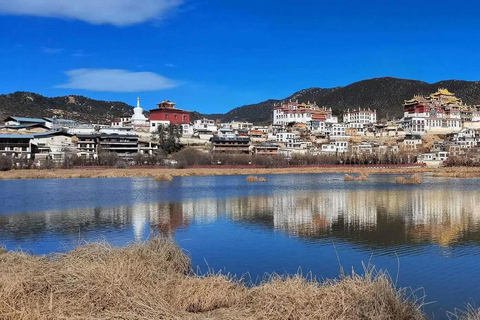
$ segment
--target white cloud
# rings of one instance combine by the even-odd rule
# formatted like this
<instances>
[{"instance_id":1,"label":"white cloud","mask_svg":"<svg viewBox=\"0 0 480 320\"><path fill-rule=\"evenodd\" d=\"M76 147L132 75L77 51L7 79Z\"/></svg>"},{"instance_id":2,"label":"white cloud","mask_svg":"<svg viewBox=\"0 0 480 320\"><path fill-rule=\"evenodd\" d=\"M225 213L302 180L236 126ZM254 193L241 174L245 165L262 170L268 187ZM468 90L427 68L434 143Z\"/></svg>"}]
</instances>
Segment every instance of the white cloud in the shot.
<instances>
[{"instance_id":1,"label":"white cloud","mask_svg":"<svg viewBox=\"0 0 480 320\"><path fill-rule=\"evenodd\" d=\"M111 24L117 26L124 26L138 24L150 20L162 18L171 10L180 6L184 0L0 0L0 14L22 15L82 20L94 24Z\"/></svg>"},{"instance_id":2,"label":"white cloud","mask_svg":"<svg viewBox=\"0 0 480 320\"><path fill-rule=\"evenodd\" d=\"M42 50L43 53L47 54L51 54L53 55L62 53L64 50L64 48L45 47L43 47Z\"/></svg>"},{"instance_id":3,"label":"white cloud","mask_svg":"<svg viewBox=\"0 0 480 320\"><path fill-rule=\"evenodd\" d=\"M58 88L79 89L92 91L115 92L130 92L153 91L168 89L178 86L177 82L152 72L132 72L127 70L117 69L75 69L65 72L69 79L67 83L56 86Z\"/></svg>"}]
</instances>

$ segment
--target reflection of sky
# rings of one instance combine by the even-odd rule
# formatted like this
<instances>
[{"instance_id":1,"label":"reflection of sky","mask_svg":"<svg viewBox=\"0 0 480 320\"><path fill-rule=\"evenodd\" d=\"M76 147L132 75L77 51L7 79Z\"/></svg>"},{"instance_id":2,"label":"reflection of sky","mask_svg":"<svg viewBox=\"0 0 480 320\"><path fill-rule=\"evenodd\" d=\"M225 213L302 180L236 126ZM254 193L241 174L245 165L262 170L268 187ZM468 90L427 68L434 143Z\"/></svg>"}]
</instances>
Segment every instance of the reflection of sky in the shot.
<instances>
[{"instance_id":1,"label":"reflection of sky","mask_svg":"<svg viewBox=\"0 0 480 320\"><path fill-rule=\"evenodd\" d=\"M397 253L400 263L400 286L426 287L428 301L439 300L430 310L443 306L448 308L459 307L471 297L476 298L476 289L480 284L480 272L477 267L480 262L480 192L476 192L480 183L478 179L435 179L424 176L424 184L417 186L394 185L392 176L372 176L370 181L364 183L344 182L341 175L269 175L267 183L245 183L245 176L175 178L169 182L159 182L148 179L102 179L1 181L0 240L10 250L19 248L36 253L70 250L82 240L95 241L104 239L116 245L143 240L157 232L175 237L179 244L191 254L193 263L205 271L208 266L217 270L222 269L240 275L247 272L255 279L266 272L295 273L300 266L304 272L312 271L317 277L336 277L339 269L333 242L344 267L349 270L353 266L361 272L361 262L372 258L373 263L397 275Z\"/></svg>"}]
</instances>

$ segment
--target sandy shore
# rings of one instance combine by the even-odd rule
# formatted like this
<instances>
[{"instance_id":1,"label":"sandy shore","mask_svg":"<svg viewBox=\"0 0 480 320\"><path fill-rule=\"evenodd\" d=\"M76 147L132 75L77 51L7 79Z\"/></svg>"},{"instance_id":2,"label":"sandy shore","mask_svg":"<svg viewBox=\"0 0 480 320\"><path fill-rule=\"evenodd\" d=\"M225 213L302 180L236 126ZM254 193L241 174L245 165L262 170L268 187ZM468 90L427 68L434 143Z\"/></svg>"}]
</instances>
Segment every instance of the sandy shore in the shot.
<instances>
[{"instance_id":1,"label":"sandy shore","mask_svg":"<svg viewBox=\"0 0 480 320\"><path fill-rule=\"evenodd\" d=\"M361 173L378 174L409 174L429 172L438 177L455 177L459 178L476 177L480 177L480 168L470 167L439 168L435 169L422 167L407 168L409 167L382 168L362 167L301 167L279 168L231 168L214 167L210 168L193 168L179 169L157 168L130 168L126 169L106 168L84 169L70 169L38 170L34 169L26 170L13 170L5 172L0 172L0 179L57 179L80 178L110 178L133 177L151 177L158 180L171 180L172 177L179 176L205 176L228 175L259 175L282 174L303 174L326 173L342 173L357 174Z\"/></svg>"}]
</instances>

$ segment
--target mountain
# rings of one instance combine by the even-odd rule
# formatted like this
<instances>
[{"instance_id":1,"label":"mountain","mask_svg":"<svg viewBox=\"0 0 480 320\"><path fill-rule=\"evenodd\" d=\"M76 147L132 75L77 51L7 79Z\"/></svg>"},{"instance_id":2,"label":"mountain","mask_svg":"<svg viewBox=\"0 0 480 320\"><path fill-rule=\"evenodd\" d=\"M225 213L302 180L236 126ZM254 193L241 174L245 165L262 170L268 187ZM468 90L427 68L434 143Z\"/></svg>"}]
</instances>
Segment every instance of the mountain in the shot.
<instances>
[{"instance_id":1,"label":"mountain","mask_svg":"<svg viewBox=\"0 0 480 320\"><path fill-rule=\"evenodd\" d=\"M369 108L377 110L378 118L401 118L403 113L402 105L404 101L411 98L416 94L427 95L434 92L439 88L446 88L453 92L467 104L480 105L480 82L476 81L447 80L431 84L420 81L385 77L359 81L343 87L325 88L312 88L301 90L283 99L271 99L259 103L247 105L233 109L225 114L203 114L196 112L192 112L191 117L192 121L205 117L211 119L219 119L226 122L233 121L245 121L257 123L271 121L271 115L274 104L290 99L302 102L314 101L320 106L331 107L335 115L341 115L346 108ZM50 98L38 94L25 92L16 92L11 94L0 95L0 121L9 116L14 115L28 117L50 117L54 116L89 122L106 122L113 118L133 114L132 106L122 102L102 101L74 95Z\"/></svg>"},{"instance_id":2,"label":"mountain","mask_svg":"<svg viewBox=\"0 0 480 320\"><path fill-rule=\"evenodd\" d=\"M35 93L23 92L17 92L10 94L0 95L0 121L9 116L36 117L52 117L65 118L88 122L93 122L97 123L108 122L110 119L133 114L133 107L123 102L102 101L74 95L50 98Z\"/></svg>"},{"instance_id":3,"label":"mountain","mask_svg":"<svg viewBox=\"0 0 480 320\"><path fill-rule=\"evenodd\" d=\"M404 101L411 98L416 94L427 95L434 92L439 88L446 88L453 92L467 104L480 104L480 82L453 80L442 81L431 84L421 81L384 77L359 81L344 87L326 88L313 88L301 90L282 100L270 100L233 109L220 118L223 121L238 121L261 122L271 120L271 112L275 103L290 99L302 102L314 101L320 106L331 107L335 115L341 115L346 108L367 108L376 109L379 119L387 117L392 118L402 118L403 110L402 105Z\"/></svg>"}]
</instances>

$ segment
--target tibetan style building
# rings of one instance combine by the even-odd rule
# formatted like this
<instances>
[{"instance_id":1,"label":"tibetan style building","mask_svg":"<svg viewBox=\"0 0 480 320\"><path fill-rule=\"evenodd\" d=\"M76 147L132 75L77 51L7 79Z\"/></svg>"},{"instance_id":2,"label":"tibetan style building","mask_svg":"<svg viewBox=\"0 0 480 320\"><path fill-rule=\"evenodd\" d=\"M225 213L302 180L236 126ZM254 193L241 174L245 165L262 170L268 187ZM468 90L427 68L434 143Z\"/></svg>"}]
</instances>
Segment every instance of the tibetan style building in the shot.
<instances>
[{"instance_id":1,"label":"tibetan style building","mask_svg":"<svg viewBox=\"0 0 480 320\"><path fill-rule=\"evenodd\" d=\"M431 133L442 133L457 132L463 127L468 126L467 123L476 122L480 122L480 109L477 107L465 105L462 100L446 89L440 88L438 91L428 96L415 95L412 99L404 101L404 112L403 127L408 131L414 134Z\"/></svg>"},{"instance_id":2,"label":"tibetan style building","mask_svg":"<svg viewBox=\"0 0 480 320\"><path fill-rule=\"evenodd\" d=\"M278 105L274 106L273 111L273 125L287 125L291 123L302 123L306 124L312 122L329 122L333 123L338 121L338 119L332 115L332 111L331 108L319 107L315 103L311 104L310 102L306 103L300 103L296 102L285 102Z\"/></svg>"},{"instance_id":3,"label":"tibetan style building","mask_svg":"<svg viewBox=\"0 0 480 320\"><path fill-rule=\"evenodd\" d=\"M150 130L155 131L159 125L180 124L190 124L190 112L175 108L175 103L167 100L157 104L158 109L150 110Z\"/></svg>"}]
</instances>

